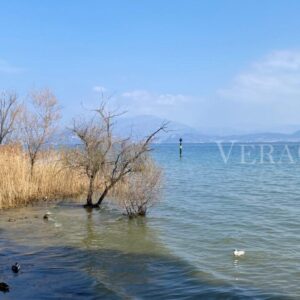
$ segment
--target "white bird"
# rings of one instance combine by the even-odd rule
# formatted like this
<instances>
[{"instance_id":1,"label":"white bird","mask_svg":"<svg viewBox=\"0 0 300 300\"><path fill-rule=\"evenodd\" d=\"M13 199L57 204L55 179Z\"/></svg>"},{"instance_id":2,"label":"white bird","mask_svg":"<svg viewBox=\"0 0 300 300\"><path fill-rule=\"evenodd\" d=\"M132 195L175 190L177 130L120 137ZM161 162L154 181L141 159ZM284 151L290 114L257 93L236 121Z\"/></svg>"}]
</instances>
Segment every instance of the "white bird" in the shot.
<instances>
[{"instance_id":1,"label":"white bird","mask_svg":"<svg viewBox=\"0 0 300 300\"><path fill-rule=\"evenodd\" d=\"M240 250L235 249L234 248L233 255L237 257L244 256L245 255L245 251L244 250Z\"/></svg>"}]
</instances>

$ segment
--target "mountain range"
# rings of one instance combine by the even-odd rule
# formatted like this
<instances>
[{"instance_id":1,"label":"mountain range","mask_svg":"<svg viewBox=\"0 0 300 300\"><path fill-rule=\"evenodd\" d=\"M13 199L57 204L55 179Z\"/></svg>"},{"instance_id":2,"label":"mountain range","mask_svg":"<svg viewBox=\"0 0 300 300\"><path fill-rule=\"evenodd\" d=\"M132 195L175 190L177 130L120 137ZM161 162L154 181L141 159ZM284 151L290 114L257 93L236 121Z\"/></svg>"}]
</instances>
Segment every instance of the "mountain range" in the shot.
<instances>
[{"instance_id":1,"label":"mountain range","mask_svg":"<svg viewBox=\"0 0 300 300\"><path fill-rule=\"evenodd\" d=\"M227 142L243 142L247 143L254 142L300 142L300 130L290 134L286 133L267 132L246 134L230 135L217 135L205 134L194 128L178 122L165 120L155 116L149 115L139 115L139 116L119 118L114 125L115 135L123 137L131 136L133 140L139 140L145 137L154 131L165 122L168 123L166 132L161 132L157 137L155 141L157 143L178 143L180 137L186 143L210 143L218 141ZM63 134L64 138L64 143L70 144L74 144L78 143L78 139L69 133L71 132L66 132Z\"/></svg>"},{"instance_id":2,"label":"mountain range","mask_svg":"<svg viewBox=\"0 0 300 300\"><path fill-rule=\"evenodd\" d=\"M242 142L300 142L300 130L290 134L284 133L268 132L233 135L217 135L205 134L194 128L178 122L164 120L154 116L146 115L136 116L137 117L119 119L118 123L116 125L116 131L119 136L128 136L132 133L133 138L140 139L152 132L164 122L168 121L167 132L163 132L157 137L156 142L159 143L177 143L180 137L185 143L206 143L218 141L231 142L231 141Z\"/></svg>"}]
</instances>

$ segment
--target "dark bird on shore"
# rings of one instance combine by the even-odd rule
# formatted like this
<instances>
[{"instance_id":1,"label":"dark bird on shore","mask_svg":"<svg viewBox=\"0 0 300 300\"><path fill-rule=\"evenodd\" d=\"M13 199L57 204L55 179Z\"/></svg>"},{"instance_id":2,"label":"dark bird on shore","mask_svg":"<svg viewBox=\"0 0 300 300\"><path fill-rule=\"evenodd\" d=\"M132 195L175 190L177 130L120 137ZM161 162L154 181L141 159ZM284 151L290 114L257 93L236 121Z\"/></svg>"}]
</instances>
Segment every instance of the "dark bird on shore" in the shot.
<instances>
[{"instance_id":1,"label":"dark bird on shore","mask_svg":"<svg viewBox=\"0 0 300 300\"><path fill-rule=\"evenodd\" d=\"M5 293L8 292L9 292L9 285L4 282L0 282L0 291Z\"/></svg>"},{"instance_id":2,"label":"dark bird on shore","mask_svg":"<svg viewBox=\"0 0 300 300\"><path fill-rule=\"evenodd\" d=\"M20 264L16 263L14 265L13 264L11 268L14 273L18 273L19 272L21 267L20 268Z\"/></svg>"},{"instance_id":3,"label":"dark bird on shore","mask_svg":"<svg viewBox=\"0 0 300 300\"><path fill-rule=\"evenodd\" d=\"M51 214L51 213L47 211L45 215L43 217L44 220L48 220Z\"/></svg>"}]
</instances>

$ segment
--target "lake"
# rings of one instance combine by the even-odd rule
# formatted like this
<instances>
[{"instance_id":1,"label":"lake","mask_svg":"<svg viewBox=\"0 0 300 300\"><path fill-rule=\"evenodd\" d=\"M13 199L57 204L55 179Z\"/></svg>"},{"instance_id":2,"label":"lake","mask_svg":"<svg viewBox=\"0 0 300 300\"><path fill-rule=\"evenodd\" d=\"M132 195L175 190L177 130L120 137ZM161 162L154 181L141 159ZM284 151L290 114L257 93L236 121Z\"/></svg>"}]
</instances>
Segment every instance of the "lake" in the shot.
<instances>
[{"instance_id":1,"label":"lake","mask_svg":"<svg viewBox=\"0 0 300 300\"><path fill-rule=\"evenodd\" d=\"M78 201L60 201L53 203L40 203L31 207L7 210L0 213L0 280L8 283L11 288L10 293L0 294L2 299L300 299L300 171L299 148L297 144L241 145L193 144L183 145L183 158L179 158L178 145L174 144L154 145L153 156L164 169L165 182L161 199L149 212L148 217L128 220L116 206L105 203L101 209L87 213ZM235 248L246 250L245 257L236 258L231 254ZM17 261L21 264L21 273L13 274L9 268ZM44 221L42 217L47 210L52 213L50 221Z\"/></svg>"}]
</instances>

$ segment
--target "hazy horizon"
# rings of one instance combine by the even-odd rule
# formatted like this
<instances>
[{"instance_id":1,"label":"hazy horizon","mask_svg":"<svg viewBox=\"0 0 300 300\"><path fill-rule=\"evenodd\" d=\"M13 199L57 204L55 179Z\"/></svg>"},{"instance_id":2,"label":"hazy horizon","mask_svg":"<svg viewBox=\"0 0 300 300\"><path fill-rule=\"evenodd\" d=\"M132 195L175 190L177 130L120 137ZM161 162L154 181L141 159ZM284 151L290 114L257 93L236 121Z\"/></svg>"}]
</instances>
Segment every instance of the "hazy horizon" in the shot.
<instances>
[{"instance_id":1,"label":"hazy horizon","mask_svg":"<svg viewBox=\"0 0 300 300\"><path fill-rule=\"evenodd\" d=\"M134 115L126 115L126 114L120 118L121 121L126 121L125 124L129 127L135 124L138 120L138 124L143 123L143 119L148 123L152 121L152 125L155 127L163 122L169 122L169 127L173 128L173 125L188 129L195 130L199 133L206 135L217 135L221 136L234 135L243 135L252 134L267 133L271 133L292 134L300 130L300 125L288 125L275 127L256 128L248 129L248 130L236 128L225 127L221 128L213 127L198 127L184 123L184 122L177 121L173 119L161 118L155 115L146 114ZM121 123L124 124L124 122Z\"/></svg>"}]
</instances>

